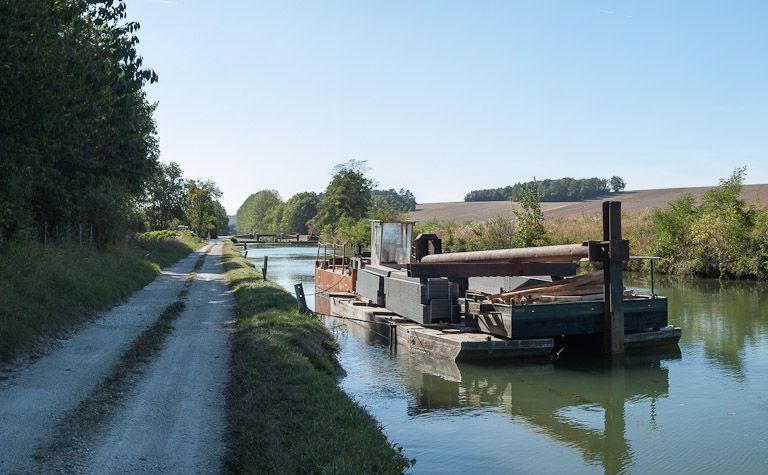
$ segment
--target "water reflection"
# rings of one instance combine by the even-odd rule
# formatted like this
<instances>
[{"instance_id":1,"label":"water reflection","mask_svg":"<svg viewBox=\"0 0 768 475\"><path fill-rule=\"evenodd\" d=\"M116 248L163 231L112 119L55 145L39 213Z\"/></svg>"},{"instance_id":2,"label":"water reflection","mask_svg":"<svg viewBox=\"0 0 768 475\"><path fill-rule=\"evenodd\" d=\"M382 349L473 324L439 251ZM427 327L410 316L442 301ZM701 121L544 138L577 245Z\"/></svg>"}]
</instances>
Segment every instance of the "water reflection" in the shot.
<instances>
[{"instance_id":1,"label":"water reflection","mask_svg":"<svg viewBox=\"0 0 768 475\"><path fill-rule=\"evenodd\" d=\"M513 420L559 443L578 450L585 461L602 466L607 474L619 473L633 464L633 455L630 443L626 435L625 404L629 401L636 403L646 400L650 402L647 418L648 425L655 426L657 400L669 396L669 370L661 364L663 360L680 359L680 351L673 348L662 355L636 355L626 358L622 364L610 364L601 359L590 361L567 362L561 361L543 365L496 365L461 363L453 363L416 356L400 356L409 365L415 358L419 359L418 369L423 372L407 381L407 388L414 396L407 412L414 417L437 412L450 412L457 417L456 408L496 408Z\"/></svg>"},{"instance_id":2,"label":"water reflection","mask_svg":"<svg viewBox=\"0 0 768 475\"><path fill-rule=\"evenodd\" d=\"M670 297L670 323L683 328L680 346L665 354L630 354L620 365L607 364L603 359L569 358L541 364L475 364L429 359L422 355L390 354L388 339L357 324L330 318L326 321L341 343L339 358L348 375L340 382L345 391L364 405L381 422L390 440L403 446L408 456L418 459L413 472L496 473L630 473L643 472L764 473L768 463L768 353L768 293L765 284L659 278L656 292ZM303 282L308 295L313 291L313 265L316 249L268 249L248 253L258 266L264 253L270 256L269 276L291 291L295 282ZM648 286L643 275L627 275L628 285Z\"/></svg>"},{"instance_id":3,"label":"water reflection","mask_svg":"<svg viewBox=\"0 0 768 475\"><path fill-rule=\"evenodd\" d=\"M657 293L668 296L670 323L683 329L681 345L701 347L707 359L733 378L743 380L746 376L744 370L744 360L757 348L765 348L768 343L768 288L764 283L666 277L657 280ZM631 275L630 281L647 285L646 279Z\"/></svg>"}]
</instances>

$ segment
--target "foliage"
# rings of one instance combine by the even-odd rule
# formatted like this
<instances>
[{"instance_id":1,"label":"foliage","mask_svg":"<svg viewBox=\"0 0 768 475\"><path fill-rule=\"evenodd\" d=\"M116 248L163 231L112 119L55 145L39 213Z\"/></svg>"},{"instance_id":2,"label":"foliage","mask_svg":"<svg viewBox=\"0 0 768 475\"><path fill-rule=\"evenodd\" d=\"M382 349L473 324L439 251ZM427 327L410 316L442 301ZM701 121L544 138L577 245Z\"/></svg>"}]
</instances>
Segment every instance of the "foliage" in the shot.
<instances>
[{"instance_id":1,"label":"foliage","mask_svg":"<svg viewBox=\"0 0 768 475\"><path fill-rule=\"evenodd\" d=\"M183 223L186 217L184 211L188 183L184 180L181 168L175 161L168 164L159 163L154 173L147 181L145 185L145 194L142 205L149 228L154 230L169 229L175 224Z\"/></svg>"},{"instance_id":2,"label":"foliage","mask_svg":"<svg viewBox=\"0 0 768 475\"><path fill-rule=\"evenodd\" d=\"M250 195L239 208L237 212L237 231L241 233L263 233L270 232L274 224L275 212L269 213L276 207L282 205L282 200L277 191L266 189Z\"/></svg>"},{"instance_id":3,"label":"foliage","mask_svg":"<svg viewBox=\"0 0 768 475\"><path fill-rule=\"evenodd\" d=\"M540 181L535 180L530 182L520 183L510 186L492 189L473 190L465 196L464 201L503 201L507 200L518 201L522 199L526 189L535 185L540 201L577 201L594 198L609 194L612 188L614 192L623 190L625 183L620 177L615 176L610 180L597 178L577 179L568 177L557 179L547 179ZM622 190L617 190L614 184Z\"/></svg>"},{"instance_id":4,"label":"foliage","mask_svg":"<svg viewBox=\"0 0 768 475\"><path fill-rule=\"evenodd\" d=\"M547 244L546 231L544 225L544 220L537 191L536 181L532 183L524 186L520 198L520 207L513 210L516 220L517 230L515 241L516 247L527 247L538 246Z\"/></svg>"},{"instance_id":5,"label":"foliage","mask_svg":"<svg viewBox=\"0 0 768 475\"><path fill-rule=\"evenodd\" d=\"M157 80L156 74L143 66L142 58L136 52L138 23L125 21L126 7L123 1L70 0L63 2L40 0L8 0L0 2L0 63L3 71L0 78L0 242L16 237L35 237L47 241L77 234L84 226L100 247L123 236L136 221L135 204L142 193L145 180L153 173L158 153L152 105L146 100L143 85Z\"/></svg>"},{"instance_id":6,"label":"foliage","mask_svg":"<svg viewBox=\"0 0 768 475\"><path fill-rule=\"evenodd\" d=\"M663 209L623 215L623 236L630 241L631 253L635 255L655 255L661 257L657 270L667 273L715 277L768 279L768 208L757 202L748 203L739 198L746 170L740 167L727 179L721 181L719 186L706 191L699 204L692 195L682 196ZM442 238L444 252L452 252L521 246L529 243L526 237L545 236L541 242L533 241L533 245L576 243L600 238L602 234L602 217L598 215L540 221L534 218L538 214L534 207L530 213L532 230L543 225L543 231L521 232L522 218L518 215L517 221L498 218L484 223L459 225L448 222L428 221L417 226L417 232L435 232ZM630 261L626 267L630 269L645 268L647 264L641 261Z\"/></svg>"},{"instance_id":7,"label":"foliage","mask_svg":"<svg viewBox=\"0 0 768 475\"><path fill-rule=\"evenodd\" d=\"M378 208L389 207L393 208L401 212L406 212L415 211L417 202L413 194L410 190L401 188L398 192L394 189L382 190L373 190L372 195L373 205Z\"/></svg>"},{"instance_id":8,"label":"foliage","mask_svg":"<svg viewBox=\"0 0 768 475\"><path fill-rule=\"evenodd\" d=\"M655 250L662 258L661 265L663 270L674 273L737 278L749 277L768 278L768 235L764 233L768 210L755 204L749 204L739 198L746 170L740 167L727 179L721 181L720 186L707 190L698 206L690 195L682 197L671 203L667 209L656 211L654 215L654 228L657 236Z\"/></svg>"},{"instance_id":9,"label":"foliage","mask_svg":"<svg viewBox=\"0 0 768 475\"><path fill-rule=\"evenodd\" d=\"M336 227L340 219L345 218L355 221L359 220L367 216L372 202L371 194L374 182L366 176L367 164L363 161L353 160L336 166L333 171L333 178L323 194L318 213L312 220L309 227L314 230L322 230L329 226Z\"/></svg>"},{"instance_id":10,"label":"foliage","mask_svg":"<svg viewBox=\"0 0 768 475\"><path fill-rule=\"evenodd\" d=\"M217 237L219 231L226 232L228 225L228 217L225 210L217 200L222 194L213 181L209 180L190 180L187 185L187 193L185 203L185 212L190 228L198 235L202 237L213 238Z\"/></svg>"},{"instance_id":11,"label":"foliage","mask_svg":"<svg viewBox=\"0 0 768 475\"><path fill-rule=\"evenodd\" d=\"M613 176L610 180L610 187L613 193L618 193L623 191L626 187L626 183L621 177L617 176Z\"/></svg>"},{"instance_id":12,"label":"foliage","mask_svg":"<svg viewBox=\"0 0 768 475\"><path fill-rule=\"evenodd\" d=\"M413 463L403 456L402 450L388 442L376 420L339 388L336 378L340 371L336 356L339 346L320 319L297 311L295 299L277 284L262 279L254 269L228 244L223 265L235 296L235 331L232 339L233 351L228 389L228 426L230 442L224 463L226 472L247 473L296 473L309 471L319 473L401 473Z\"/></svg>"},{"instance_id":13,"label":"foliage","mask_svg":"<svg viewBox=\"0 0 768 475\"><path fill-rule=\"evenodd\" d=\"M240 233L319 233L323 242L341 244L370 244L370 228L369 219L377 219L385 221L397 221L405 219L405 212L415 209L416 201L410 190L373 190L374 181L367 176L368 168L366 162L353 160L333 167L333 178L324 193L319 195L311 192L298 193L284 203L275 190L263 190L248 197L237 211L237 228Z\"/></svg>"},{"instance_id":14,"label":"foliage","mask_svg":"<svg viewBox=\"0 0 768 475\"><path fill-rule=\"evenodd\" d=\"M312 192L302 192L294 195L286 201L283 207L282 220L282 228L291 233L304 234L308 233L308 223L317 213L319 202L319 198L317 194Z\"/></svg>"}]
</instances>

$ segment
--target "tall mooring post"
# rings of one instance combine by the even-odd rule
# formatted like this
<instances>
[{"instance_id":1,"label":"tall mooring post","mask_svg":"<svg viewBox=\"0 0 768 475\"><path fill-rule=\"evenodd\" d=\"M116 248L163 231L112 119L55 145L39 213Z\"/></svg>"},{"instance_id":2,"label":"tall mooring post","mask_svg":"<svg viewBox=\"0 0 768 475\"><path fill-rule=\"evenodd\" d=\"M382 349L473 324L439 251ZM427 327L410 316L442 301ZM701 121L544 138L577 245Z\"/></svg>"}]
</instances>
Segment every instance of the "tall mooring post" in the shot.
<instances>
[{"instance_id":1,"label":"tall mooring post","mask_svg":"<svg viewBox=\"0 0 768 475\"><path fill-rule=\"evenodd\" d=\"M605 322L603 348L604 354L617 355L624 355L624 321L623 298L624 287L623 282L623 262L629 258L629 248L628 241L622 239L621 220L621 203L617 201L604 201L603 206L603 245L606 251L607 257L604 261L604 291L605 299L604 316Z\"/></svg>"}]
</instances>

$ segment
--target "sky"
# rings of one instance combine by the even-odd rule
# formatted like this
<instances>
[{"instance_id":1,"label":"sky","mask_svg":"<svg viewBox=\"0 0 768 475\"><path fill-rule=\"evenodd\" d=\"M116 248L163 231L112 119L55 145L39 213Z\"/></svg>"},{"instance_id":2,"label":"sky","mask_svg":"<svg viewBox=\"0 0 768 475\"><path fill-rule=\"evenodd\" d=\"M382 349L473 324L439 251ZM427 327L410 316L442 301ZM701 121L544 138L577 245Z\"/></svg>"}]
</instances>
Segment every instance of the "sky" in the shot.
<instances>
[{"instance_id":1,"label":"sky","mask_svg":"<svg viewBox=\"0 0 768 475\"><path fill-rule=\"evenodd\" d=\"M128 16L141 23L139 52L161 80L147 88L150 99L159 103L156 115L162 162L178 161L188 177L213 178L224 193L222 204L233 214L248 195L265 188L276 189L284 199L300 191L322 191L329 181L332 166L353 159L367 161L379 188L410 188L419 202L459 201L472 189L497 187L537 178L623 176L630 189L714 185L738 166L748 166L747 183L768 183L768 2L676 1L385 1L127 0Z\"/></svg>"}]
</instances>

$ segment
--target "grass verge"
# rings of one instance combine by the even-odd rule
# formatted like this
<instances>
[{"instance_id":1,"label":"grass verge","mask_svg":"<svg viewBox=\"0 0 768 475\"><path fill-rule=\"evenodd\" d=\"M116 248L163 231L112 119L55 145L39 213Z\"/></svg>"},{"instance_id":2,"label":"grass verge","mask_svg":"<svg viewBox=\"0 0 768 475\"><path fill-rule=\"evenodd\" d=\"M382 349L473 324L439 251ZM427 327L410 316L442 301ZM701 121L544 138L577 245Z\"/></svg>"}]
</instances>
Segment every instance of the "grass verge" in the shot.
<instances>
[{"instance_id":1,"label":"grass verge","mask_svg":"<svg viewBox=\"0 0 768 475\"><path fill-rule=\"evenodd\" d=\"M336 378L341 372L336 356L339 344L316 317L298 312L295 299L277 284L262 279L257 271L228 243L225 247L224 267L236 300L235 312L236 324L230 368L231 373L228 394L229 449L225 461L225 469L230 472L265 473L400 473L411 465L399 447L389 443L376 420L338 387Z\"/></svg>"},{"instance_id":2,"label":"grass verge","mask_svg":"<svg viewBox=\"0 0 768 475\"><path fill-rule=\"evenodd\" d=\"M105 250L66 244L47 247L37 243L17 243L0 252L0 303L0 361L9 361L21 353L31 350L38 341L64 333L74 325L119 302L154 279L162 267L168 266L202 245L202 241L188 233L164 236L147 233L124 245L113 246Z\"/></svg>"}]
</instances>

